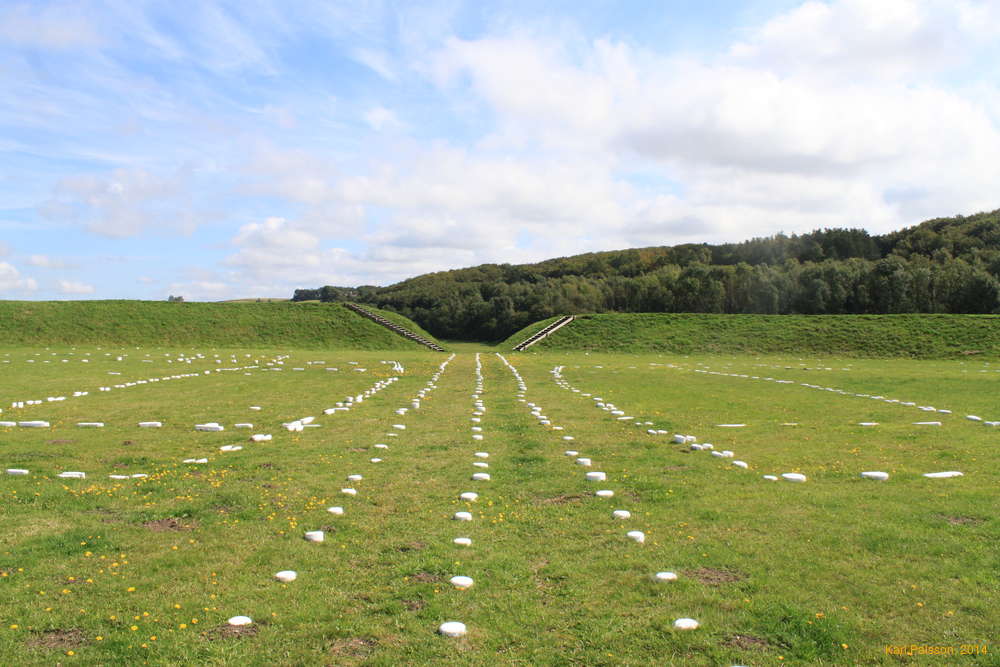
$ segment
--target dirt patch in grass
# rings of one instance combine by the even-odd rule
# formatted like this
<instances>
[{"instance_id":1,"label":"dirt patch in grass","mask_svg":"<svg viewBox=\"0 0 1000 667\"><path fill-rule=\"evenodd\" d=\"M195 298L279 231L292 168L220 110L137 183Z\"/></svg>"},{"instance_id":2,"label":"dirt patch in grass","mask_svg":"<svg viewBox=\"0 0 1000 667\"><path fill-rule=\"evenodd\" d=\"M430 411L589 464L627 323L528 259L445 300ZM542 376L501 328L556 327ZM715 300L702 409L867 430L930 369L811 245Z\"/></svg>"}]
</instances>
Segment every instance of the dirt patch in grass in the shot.
<instances>
[{"instance_id":1,"label":"dirt patch in grass","mask_svg":"<svg viewBox=\"0 0 1000 667\"><path fill-rule=\"evenodd\" d=\"M122 442L122 446L130 446L134 444L134 441L130 440L126 440Z\"/></svg>"},{"instance_id":2,"label":"dirt patch in grass","mask_svg":"<svg viewBox=\"0 0 1000 667\"><path fill-rule=\"evenodd\" d=\"M275 467L274 464L270 463L263 463L258 466L261 468L270 469ZM248 439L252 441L252 438Z\"/></svg>"},{"instance_id":3,"label":"dirt patch in grass","mask_svg":"<svg viewBox=\"0 0 1000 667\"><path fill-rule=\"evenodd\" d=\"M143 526L154 532L182 531L191 530L197 526L197 521L185 521L172 517L143 522Z\"/></svg>"},{"instance_id":4,"label":"dirt patch in grass","mask_svg":"<svg viewBox=\"0 0 1000 667\"><path fill-rule=\"evenodd\" d=\"M54 629L36 633L24 642L30 648L55 649L63 650L79 647L88 643L84 632L79 629Z\"/></svg>"},{"instance_id":5,"label":"dirt patch in grass","mask_svg":"<svg viewBox=\"0 0 1000 667\"><path fill-rule=\"evenodd\" d=\"M53 439L46 441L46 444L72 444L78 442L74 439Z\"/></svg>"},{"instance_id":6,"label":"dirt patch in grass","mask_svg":"<svg viewBox=\"0 0 1000 667\"><path fill-rule=\"evenodd\" d=\"M329 655L343 659L360 659L368 656L374 649L378 643L376 639L366 638L355 637L351 638L344 638L335 640L328 651Z\"/></svg>"},{"instance_id":7,"label":"dirt patch in grass","mask_svg":"<svg viewBox=\"0 0 1000 667\"><path fill-rule=\"evenodd\" d=\"M579 494L562 494L557 496L546 498L542 498L535 501L539 504L564 504L568 503L579 502L583 499L583 495Z\"/></svg>"},{"instance_id":8,"label":"dirt patch in grass","mask_svg":"<svg viewBox=\"0 0 1000 667\"><path fill-rule=\"evenodd\" d=\"M209 641L215 641L229 639L239 639L253 637L260 631L260 626L256 623L248 625L240 626L236 626L225 624L213 628L205 633L204 637Z\"/></svg>"},{"instance_id":9,"label":"dirt patch in grass","mask_svg":"<svg viewBox=\"0 0 1000 667\"><path fill-rule=\"evenodd\" d=\"M423 600L416 599L418 600L400 600L405 609L409 611L418 611L424 608L427 603Z\"/></svg>"},{"instance_id":10,"label":"dirt patch in grass","mask_svg":"<svg viewBox=\"0 0 1000 667\"><path fill-rule=\"evenodd\" d=\"M424 571L422 571L409 575L410 580L417 582L424 583L441 582L441 577L432 573Z\"/></svg>"},{"instance_id":11,"label":"dirt patch in grass","mask_svg":"<svg viewBox=\"0 0 1000 667\"><path fill-rule=\"evenodd\" d=\"M717 586L742 580L747 577L744 573L734 570L729 570L705 567L695 569L683 570L683 574L698 581L703 584L711 586Z\"/></svg>"},{"instance_id":12,"label":"dirt patch in grass","mask_svg":"<svg viewBox=\"0 0 1000 667\"><path fill-rule=\"evenodd\" d=\"M771 644L765 639L751 635L741 634L735 634L725 640L722 645L727 647L745 651L748 650L766 650L771 648Z\"/></svg>"},{"instance_id":13,"label":"dirt patch in grass","mask_svg":"<svg viewBox=\"0 0 1000 667\"><path fill-rule=\"evenodd\" d=\"M427 546L425 542L415 541L395 547L397 551L400 552L418 551L423 549Z\"/></svg>"},{"instance_id":14,"label":"dirt patch in grass","mask_svg":"<svg viewBox=\"0 0 1000 667\"><path fill-rule=\"evenodd\" d=\"M952 525L978 525L985 522L985 519L968 516L958 516L938 515Z\"/></svg>"}]
</instances>

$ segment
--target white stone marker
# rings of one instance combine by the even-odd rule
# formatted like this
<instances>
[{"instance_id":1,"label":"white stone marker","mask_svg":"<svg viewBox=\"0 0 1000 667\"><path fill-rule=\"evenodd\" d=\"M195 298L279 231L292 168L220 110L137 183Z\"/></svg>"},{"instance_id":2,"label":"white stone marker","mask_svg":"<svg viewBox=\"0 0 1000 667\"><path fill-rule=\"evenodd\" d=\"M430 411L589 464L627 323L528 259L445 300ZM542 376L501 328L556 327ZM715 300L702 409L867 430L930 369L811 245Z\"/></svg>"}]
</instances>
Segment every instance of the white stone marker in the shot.
<instances>
[{"instance_id":1,"label":"white stone marker","mask_svg":"<svg viewBox=\"0 0 1000 667\"><path fill-rule=\"evenodd\" d=\"M488 458L489 454L486 452L476 452L475 451L474 456L478 458Z\"/></svg>"},{"instance_id":2,"label":"white stone marker","mask_svg":"<svg viewBox=\"0 0 1000 667\"><path fill-rule=\"evenodd\" d=\"M455 638L464 636L467 632L465 624L457 621L449 621L442 623L439 627L438 632L442 635Z\"/></svg>"},{"instance_id":3,"label":"white stone marker","mask_svg":"<svg viewBox=\"0 0 1000 667\"><path fill-rule=\"evenodd\" d=\"M453 543L460 546L471 546L472 542L471 538L463 537L458 537L453 539Z\"/></svg>"},{"instance_id":4,"label":"white stone marker","mask_svg":"<svg viewBox=\"0 0 1000 667\"><path fill-rule=\"evenodd\" d=\"M645 534L641 531L630 531L625 534L630 539L638 543L644 543L645 539Z\"/></svg>"},{"instance_id":5,"label":"white stone marker","mask_svg":"<svg viewBox=\"0 0 1000 667\"><path fill-rule=\"evenodd\" d=\"M693 630L699 628L699 623L695 619L687 618L681 618L675 620L674 624L674 628L680 630Z\"/></svg>"},{"instance_id":6,"label":"white stone marker","mask_svg":"<svg viewBox=\"0 0 1000 667\"><path fill-rule=\"evenodd\" d=\"M614 496L614 491L610 490L599 490L595 492L596 497L606 498L610 498Z\"/></svg>"},{"instance_id":7,"label":"white stone marker","mask_svg":"<svg viewBox=\"0 0 1000 667\"><path fill-rule=\"evenodd\" d=\"M591 472L586 472L586 479L589 481L606 481L607 478L606 473L598 471Z\"/></svg>"},{"instance_id":8,"label":"white stone marker","mask_svg":"<svg viewBox=\"0 0 1000 667\"><path fill-rule=\"evenodd\" d=\"M162 422L156 421L148 421L146 422L139 422L137 426L144 428L162 428Z\"/></svg>"},{"instance_id":9,"label":"white stone marker","mask_svg":"<svg viewBox=\"0 0 1000 667\"><path fill-rule=\"evenodd\" d=\"M732 463L733 466L738 467L744 469L748 469L748 464L745 462L741 460L734 460Z\"/></svg>"},{"instance_id":10,"label":"white stone marker","mask_svg":"<svg viewBox=\"0 0 1000 667\"><path fill-rule=\"evenodd\" d=\"M627 519L631 517L630 511L626 510L614 510L612 514L614 519Z\"/></svg>"},{"instance_id":11,"label":"white stone marker","mask_svg":"<svg viewBox=\"0 0 1000 667\"><path fill-rule=\"evenodd\" d=\"M285 583L289 583L296 580L298 574L294 571L287 570L281 571L275 574L274 578L280 582Z\"/></svg>"},{"instance_id":12,"label":"white stone marker","mask_svg":"<svg viewBox=\"0 0 1000 667\"><path fill-rule=\"evenodd\" d=\"M471 502L476 501L478 497L478 493L472 492L464 492L460 494L460 499L464 501Z\"/></svg>"},{"instance_id":13,"label":"white stone marker","mask_svg":"<svg viewBox=\"0 0 1000 667\"><path fill-rule=\"evenodd\" d=\"M470 521L473 519L473 515L469 512L465 511L457 511L453 516L453 520L464 521Z\"/></svg>"},{"instance_id":14,"label":"white stone marker","mask_svg":"<svg viewBox=\"0 0 1000 667\"><path fill-rule=\"evenodd\" d=\"M763 475L763 479L770 481L778 481L778 477L773 475Z\"/></svg>"},{"instance_id":15,"label":"white stone marker","mask_svg":"<svg viewBox=\"0 0 1000 667\"><path fill-rule=\"evenodd\" d=\"M591 466L592 462L590 458L584 457L580 457L575 459L575 464L587 467Z\"/></svg>"},{"instance_id":16,"label":"white stone marker","mask_svg":"<svg viewBox=\"0 0 1000 667\"><path fill-rule=\"evenodd\" d=\"M233 616L228 621L229 626L244 626L251 625L253 622L251 618L247 616Z\"/></svg>"},{"instance_id":17,"label":"white stone marker","mask_svg":"<svg viewBox=\"0 0 1000 667\"><path fill-rule=\"evenodd\" d=\"M675 581L679 578L676 573L668 571L664 571L662 572L657 572L654 576L655 581Z\"/></svg>"},{"instance_id":18,"label":"white stone marker","mask_svg":"<svg viewBox=\"0 0 1000 667\"><path fill-rule=\"evenodd\" d=\"M344 508L340 506L333 506L328 508L327 507L327 512L336 515L344 515Z\"/></svg>"},{"instance_id":19,"label":"white stone marker","mask_svg":"<svg viewBox=\"0 0 1000 667\"><path fill-rule=\"evenodd\" d=\"M471 478L475 481L490 481L491 477L488 473L474 473Z\"/></svg>"},{"instance_id":20,"label":"white stone marker","mask_svg":"<svg viewBox=\"0 0 1000 667\"><path fill-rule=\"evenodd\" d=\"M353 488L342 488L341 493L346 495L355 496L357 495L357 490Z\"/></svg>"},{"instance_id":21,"label":"white stone marker","mask_svg":"<svg viewBox=\"0 0 1000 667\"><path fill-rule=\"evenodd\" d=\"M319 543L324 541L325 537L324 531L318 530L316 531L307 531L304 535L304 537L307 541Z\"/></svg>"},{"instance_id":22,"label":"white stone marker","mask_svg":"<svg viewBox=\"0 0 1000 667\"><path fill-rule=\"evenodd\" d=\"M70 478L81 479L86 478L86 474L84 472L74 471L67 471L58 474L58 477L63 478Z\"/></svg>"},{"instance_id":23,"label":"white stone marker","mask_svg":"<svg viewBox=\"0 0 1000 667\"><path fill-rule=\"evenodd\" d=\"M875 480L879 481L883 481L888 480L889 476L888 472L874 471L867 471L859 473L862 478Z\"/></svg>"},{"instance_id":24,"label":"white stone marker","mask_svg":"<svg viewBox=\"0 0 1000 667\"><path fill-rule=\"evenodd\" d=\"M956 477L963 476L963 473L958 471L946 471L944 472L926 473L922 476L929 478L935 479Z\"/></svg>"},{"instance_id":25,"label":"white stone marker","mask_svg":"<svg viewBox=\"0 0 1000 667\"><path fill-rule=\"evenodd\" d=\"M784 473L780 476L787 481L800 483L808 480L804 474L796 473Z\"/></svg>"},{"instance_id":26,"label":"white stone marker","mask_svg":"<svg viewBox=\"0 0 1000 667\"><path fill-rule=\"evenodd\" d=\"M451 578L449 581L456 589L463 590L467 589L473 586L474 582L473 578L466 576L458 575Z\"/></svg>"},{"instance_id":27,"label":"white stone marker","mask_svg":"<svg viewBox=\"0 0 1000 667\"><path fill-rule=\"evenodd\" d=\"M200 431L211 432L215 432L224 431L224 427L216 422L208 422L210 423L198 424L195 425L195 430Z\"/></svg>"},{"instance_id":28,"label":"white stone marker","mask_svg":"<svg viewBox=\"0 0 1000 667\"><path fill-rule=\"evenodd\" d=\"M10 468L6 469L6 474L11 475L19 476L24 475L28 475L29 471L25 469Z\"/></svg>"}]
</instances>

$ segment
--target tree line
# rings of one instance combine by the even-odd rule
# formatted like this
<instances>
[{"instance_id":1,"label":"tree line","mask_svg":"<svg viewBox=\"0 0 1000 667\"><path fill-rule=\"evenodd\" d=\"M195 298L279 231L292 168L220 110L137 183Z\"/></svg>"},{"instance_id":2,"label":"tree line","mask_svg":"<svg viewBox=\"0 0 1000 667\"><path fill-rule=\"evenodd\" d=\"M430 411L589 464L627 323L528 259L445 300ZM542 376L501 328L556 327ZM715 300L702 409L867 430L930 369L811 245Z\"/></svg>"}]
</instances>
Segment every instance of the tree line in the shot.
<instances>
[{"instance_id":1,"label":"tree line","mask_svg":"<svg viewBox=\"0 0 1000 667\"><path fill-rule=\"evenodd\" d=\"M363 302L408 316L435 336L448 339L499 340L532 322L556 315L601 312L688 312L788 314L1000 313L1000 210L988 213L931 220L909 228L876 237L861 229L824 229L801 235L778 235L730 244L688 244L585 254L522 265L493 264L423 275L390 286L333 287L296 290L292 301L314 300Z\"/></svg>"}]
</instances>

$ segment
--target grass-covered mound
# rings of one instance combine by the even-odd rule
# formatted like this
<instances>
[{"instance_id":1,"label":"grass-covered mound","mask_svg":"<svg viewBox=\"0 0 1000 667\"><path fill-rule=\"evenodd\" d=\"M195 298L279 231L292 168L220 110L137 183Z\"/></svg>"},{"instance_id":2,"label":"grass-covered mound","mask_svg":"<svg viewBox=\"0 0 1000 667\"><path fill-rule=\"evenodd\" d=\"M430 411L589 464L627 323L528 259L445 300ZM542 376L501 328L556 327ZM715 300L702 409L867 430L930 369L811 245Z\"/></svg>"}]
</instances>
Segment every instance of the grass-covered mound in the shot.
<instances>
[{"instance_id":1,"label":"grass-covered mound","mask_svg":"<svg viewBox=\"0 0 1000 667\"><path fill-rule=\"evenodd\" d=\"M1000 356L1000 315L938 315L916 314L886 315L738 315L649 313L639 314L614 313L583 315L551 336L533 345L529 350L585 350L589 351L695 353L751 353L768 354L801 353L861 357L949 358L972 354ZM510 337L502 346L509 350L541 327L536 323Z\"/></svg>"},{"instance_id":2,"label":"grass-covered mound","mask_svg":"<svg viewBox=\"0 0 1000 667\"><path fill-rule=\"evenodd\" d=\"M0 345L107 344L163 345L174 344L229 346L281 345L302 348L371 349L422 349L420 345L402 337L338 304L266 303L180 303L117 300L113 301L60 301L56 302L0 301ZM394 320L412 330L422 332L418 327L401 316L393 314Z\"/></svg>"}]
</instances>

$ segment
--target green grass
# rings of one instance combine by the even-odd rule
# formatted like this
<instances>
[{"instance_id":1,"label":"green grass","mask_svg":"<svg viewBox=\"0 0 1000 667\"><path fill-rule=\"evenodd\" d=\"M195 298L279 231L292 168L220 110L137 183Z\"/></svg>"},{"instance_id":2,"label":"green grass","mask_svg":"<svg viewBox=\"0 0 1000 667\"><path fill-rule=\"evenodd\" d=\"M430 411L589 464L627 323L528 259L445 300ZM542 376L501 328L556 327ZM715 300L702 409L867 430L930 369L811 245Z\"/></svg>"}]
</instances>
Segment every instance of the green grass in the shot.
<instances>
[{"instance_id":1,"label":"green grass","mask_svg":"<svg viewBox=\"0 0 1000 667\"><path fill-rule=\"evenodd\" d=\"M439 343L434 336L429 333L418 324L405 316L393 311L381 309L365 304L361 304L366 310L382 317L389 321L410 331L430 341Z\"/></svg>"},{"instance_id":2,"label":"green grass","mask_svg":"<svg viewBox=\"0 0 1000 667\"><path fill-rule=\"evenodd\" d=\"M512 351L515 346L526 340L549 325L561 318L563 316L557 316L538 321L520 330L498 345L498 348L505 351ZM540 345L540 342L532 346Z\"/></svg>"},{"instance_id":3,"label":"green grass","mask_svg":"<svg viewBox=\"0 0 1000 667\"><path fill-rule=\"evenodd\" d=\"M532 346L531 350L581 350L627 352L663 352L679 354L779 354L791 352L858 357L951 358L979 354L994 358L1000 355L1000 315L936 315L916 314L894 315L733 315L649 313L641 314L614 313L579 316L555 334ZM509 338L501 347L507 350L541 327L538 322Z\"/></svg>"},{"instance_id":4,"label":"green grass","mask_svg":"<svg viewBox=\"0 0 1000 667\"><path fill-rule=\"evenodd\" d=\"M336 304L306 304L286 302L251 303L181 303L124 301L72 301L50 302L0 301L0 345L122 345L285 346L292 348L359 349L417 349L422 347ZM406 320L401 316L395 315L397 320Z\"/></svg>"},{"instance_id":5,"label":"green grass","mask_svg":"<svg viewBox=\"0 0 1000 667\"><path fill-rule=\"evenodd\" d=\"M994 366L977 359L931 361L701 355L696 357L552 352L511 356L528 386L526 397L564 431L541 427L517 399L515 379L494 355L483 355L483 442L470 440L475 355L457 355L418 410L397 416L447 357L428 351L308 351L282 348L282 372L210 370L272 359L265 348L204 351L206 357L178 367L176 348L15 348L0 352L0 404L91 389L91 395L1 413L0 419L48 419L50 430L0 429L0 463L33 471L29 477L0 477L0 664L277 664L896 665L885 645L988 645L990 654L946 660L907 658L917 664L997 665L995 608L1000 601L1000 531L995 492L1000 470L996 447L1000 432L963 419L968 412L997 420ZM698 436L750 463L749 471L675 445L593 407L597 395L654 427ZM321 410L389 375L388 358L407 366L401 379L348 412L324 417ZM951 408L952 416L804 387L802 382ZM595 487L563 452L568 447L582 451L609 480ZM96 393L96 386L181 372L199 376ZM226 637L225 620L238 613L255 618L255 635ZM452 641L434 634L444 620L461 620L470 627L467 638ZM476 450L489 451L491 482L470 482ZM231 425L244 420L275 439L253 444ZM280 423L311 414L322 427L289 434ZM763 482L762 473L805 472L806 484ZM794 385L699 373L695 369L794 380ZM703 626L689 634L672 630L673 619L694 616ZM365 475L355 498L338 493L352 472ZM966 472L960 479L928 480L920 473L951 468ZM448 577L471 575L477 584L465 592L451 589ZM228 425L223 433L195 433L193 425L208 420ZM885 484L858 479L862 469L891 472ZM298 581L280 585L271 575L287 568L299 572ZM558 365L578 394L556 385L550 372ZM322 545L303 541L304 530L328 529ZM681 574L673 585L650 580L661 569ZM146 479L110 480L108 473L149 473ZM57 479L62 470L85 470L86 480ZM647 532L644 546L624 539L633 528ZM161 430L137 429L136 421L163 420ZM476 520L460 524L449 517L466 508ZM614 500L593 497L598 486L616 490ZM105 421L105 429L77 429L83 420ZM459 502L459 491L480 492L476 503ZM612 509L629 509L631 520L611 520ZM474 538L464 550L450 541L460 534ZM243 443L241 452L220 453L219 445ZM346 507L342 518L324 512L332 504ZM206 465L182 465L181 461L207 455ZM939 429L911 424L940 418ZM408 427L387 438L396 422Z\"/></svg>"}]
</instances>

